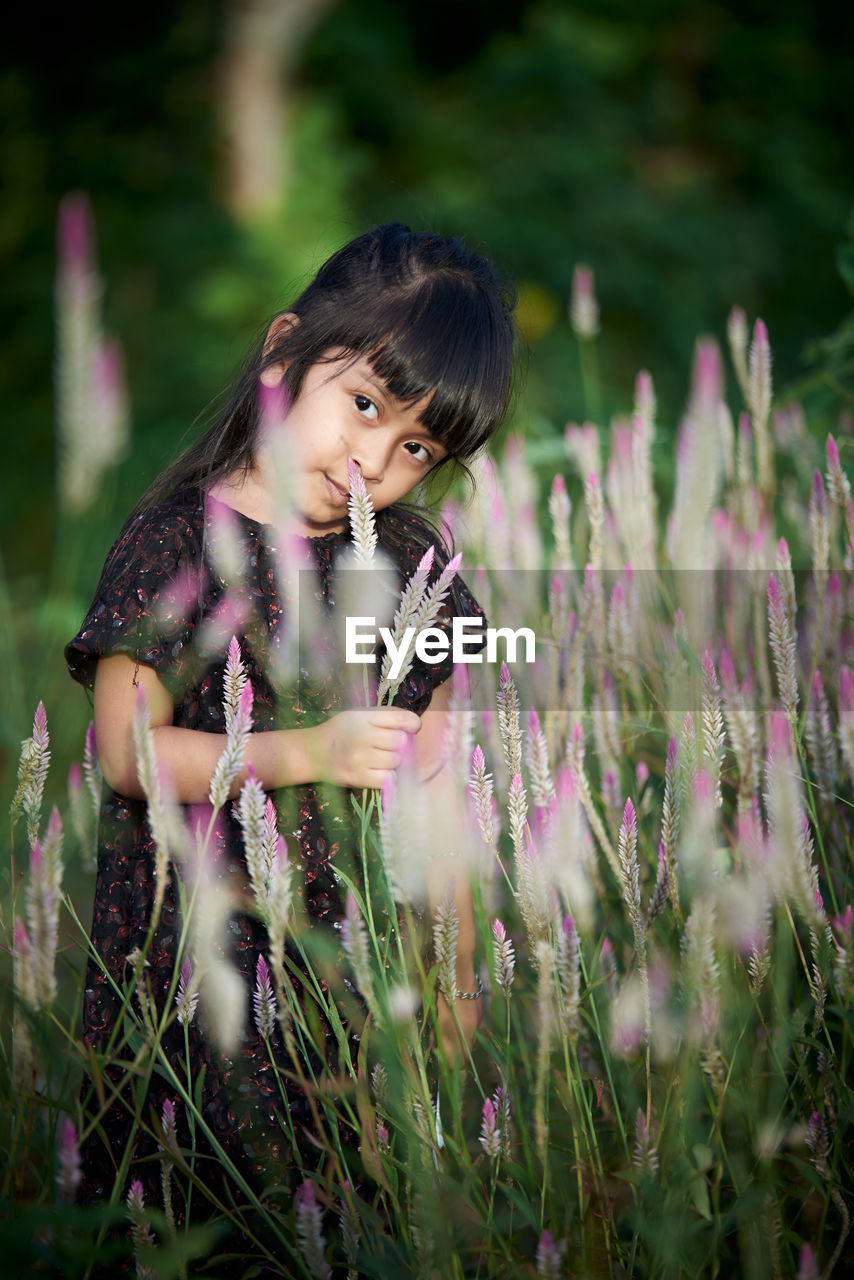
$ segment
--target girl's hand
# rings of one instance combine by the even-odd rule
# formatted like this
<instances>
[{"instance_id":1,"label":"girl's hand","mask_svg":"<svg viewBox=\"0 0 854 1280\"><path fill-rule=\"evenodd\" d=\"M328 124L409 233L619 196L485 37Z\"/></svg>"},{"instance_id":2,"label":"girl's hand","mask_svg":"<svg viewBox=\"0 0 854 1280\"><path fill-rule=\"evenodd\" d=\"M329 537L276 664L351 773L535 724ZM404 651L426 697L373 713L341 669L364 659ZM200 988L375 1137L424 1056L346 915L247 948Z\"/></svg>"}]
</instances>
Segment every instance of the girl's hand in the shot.
<instances>
[{"instance_id":1,"label":"girl's hand","mask_svg":"<svg viewBox=\"0 0 854 1280\"><path fill-rule=\"evenodd\" d=\"M314 773L317 779L352 788L381 788L389 772L397 769L412 736L421 729L421 719L416 713L393 707L376 707L348 710L340 713L329 720L304 732L312 735L309 752L315 764Z\"/></svg>"}]
</instances>

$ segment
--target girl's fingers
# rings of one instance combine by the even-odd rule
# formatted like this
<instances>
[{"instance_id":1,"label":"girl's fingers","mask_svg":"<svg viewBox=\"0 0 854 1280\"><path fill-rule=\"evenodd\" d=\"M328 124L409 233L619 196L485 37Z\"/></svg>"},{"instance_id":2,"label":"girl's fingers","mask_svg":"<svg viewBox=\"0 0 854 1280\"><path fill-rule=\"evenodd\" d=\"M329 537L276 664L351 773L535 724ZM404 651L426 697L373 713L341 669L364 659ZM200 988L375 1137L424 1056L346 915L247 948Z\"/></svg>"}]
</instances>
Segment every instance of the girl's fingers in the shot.
<instances>
[{"instance_id":1,"label":"girl's fingers","mask_svg":"<svg viewBox=\"0 0 854 1280\"><path fill-rule=\"evenodd\" d=\"M386 729L403 731L410 735L418 732L421 727L421 719L416 713L399 708L389 707L375 708L372 718L375 724Z\"/></svg>"}]
</instances>

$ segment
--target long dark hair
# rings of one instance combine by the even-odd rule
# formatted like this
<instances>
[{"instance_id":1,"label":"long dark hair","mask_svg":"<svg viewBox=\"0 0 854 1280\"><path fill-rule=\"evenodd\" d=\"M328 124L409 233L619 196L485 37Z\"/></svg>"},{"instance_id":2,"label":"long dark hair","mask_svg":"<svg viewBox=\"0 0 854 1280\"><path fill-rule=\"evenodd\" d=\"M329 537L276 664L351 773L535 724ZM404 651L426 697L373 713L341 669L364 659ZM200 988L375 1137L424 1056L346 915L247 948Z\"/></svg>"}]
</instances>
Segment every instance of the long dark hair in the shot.
<instances>
[{"instance_id":1,"label":"long dark hair","mask_svg":"<svg viewBox=\"0 0 854 1280\"><path fill-rule=\"evenodd\" d=\"M288 309L300 323L281 327L269 343L265 334L248 356L234 384L226 406L205 433L161 473L137 505L136 514L164 500L180 486L191 485L204 492L214 480L251 469L255 459L258 379L264 368L283 362L287 392L295 400L311 367L344 350L367 359L390 393L402 402L414 404L430 395L419 420L449 452L437 468L462 467L482 449L501 421L511 384L515 330L512 314L515 299L511 290L499 284L488 260L468 249L459 239L414 232L396 222L375 229L347 243L327 260L311 283Z\"/></svg>"}]
</instances>

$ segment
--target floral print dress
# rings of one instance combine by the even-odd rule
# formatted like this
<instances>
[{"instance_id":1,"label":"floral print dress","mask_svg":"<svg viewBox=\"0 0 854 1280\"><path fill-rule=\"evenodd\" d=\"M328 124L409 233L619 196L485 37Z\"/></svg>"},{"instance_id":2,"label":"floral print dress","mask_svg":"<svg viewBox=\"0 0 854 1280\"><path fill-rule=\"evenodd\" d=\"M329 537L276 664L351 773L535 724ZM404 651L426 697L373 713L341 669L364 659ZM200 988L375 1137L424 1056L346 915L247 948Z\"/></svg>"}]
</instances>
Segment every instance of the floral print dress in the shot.
<instances>
[{"instance_id":1,"label":"floral print dress","mask_svg":"<svg viewBox=\"0 0 854 1280\"><path fill-rule=\"evenodd\" d=\"M224 734L223 686L228 643L234 634L254 693L253 731L306 726L330 717L348 705L332 635L336 564L349 540L346 533L299 540L282 556L275 532L188 487L128 522L107 559L91 608L65 653L71 676L91 690L98 658L120 652L154 669L173 698L175 726ZM267 930L256 915L234 909L227 923L227 954L246 987L245 1022L234 1058L219 1054L195 1016L186 1026L174 1020L166 1031L162 1051L170 1067L194 1094L208 1130L231 1162L257 1187L289 1183L295 1155L290 1134L312 1151L309 1101L299 1087L287 1084L288 1126L283 1125L281 1084L251 1013L258 957L267 953ZM144 803L107 789L102 805L92 930L93 956L88 963L83 1012L84 1044L120 1060L133 1058L134 1042L125 1038L119 993L132 981L134 957L146 942L155 894L155 848ZM293 865L296 909L304 928L322 935L330 974L348 971L340 944L343 903L336 865L354 871L355 838L348 794L333 786L309 785L277 791L278 825ZM155 1072L145 1084L115 1061L105 1079L84 1081L85 1106L102 1119L84 1144L82 1201L108 1199L118 1176L123 1197L131 1178L139 1178L152 1202L159 1202L158 1127L164 1101L177 1100L167 1073ZM148 951L143 983L160 1014L176 996L176 962L182 929L179 867L171 866L160 919ZM411 512L391 507L379 521L380 545L389 544L402 587L431 539L429 527ZM232 802L226 802L216 842L216 872L242 894L248 885L245 860ZM416 660L394 704L421 714L453 668L450 654L433 666ZM454 608L472 617L483 615L463 583L459 583ZM271 1054L287 1072L291 1066L277 1024L270 1039ZM336 1039L321 1019L321 1045L328 1064L336 1064ZM183 1105L176 1108L179 1144L189 1148L191 1136ZM347 1026L361 999L353 990L340 1012ZM221 1160L209 1162L210 1178L216 1179ZM112 1103L106 1093L108 1079L118 1092ZM210 1146L194 1134L197 1153ZM437 554L433 578L446 561Z\"/></svg>"}]
</instances>

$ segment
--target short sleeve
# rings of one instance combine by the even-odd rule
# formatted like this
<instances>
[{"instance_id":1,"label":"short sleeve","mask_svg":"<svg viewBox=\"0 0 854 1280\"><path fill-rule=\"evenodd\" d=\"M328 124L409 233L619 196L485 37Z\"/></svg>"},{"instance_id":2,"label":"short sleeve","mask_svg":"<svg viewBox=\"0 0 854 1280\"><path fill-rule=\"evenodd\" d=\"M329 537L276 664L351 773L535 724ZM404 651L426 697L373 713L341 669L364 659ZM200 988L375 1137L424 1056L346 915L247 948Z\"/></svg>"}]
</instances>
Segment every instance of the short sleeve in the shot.
<instances>
[{"instance_id":1,"label":"short sleeve","mask_svg":"<svg viewBox=\"0 0 854 1280\"><path fill-rule=\"evenodd\" d=\"M434 690L452 676L455 665L455 633L458 654L472 657L482 650L486 642L486 620L484 612L458 572L433 626L447 636L447 648L441 653L441 646L437 644L437 661L427 662L416 654L411 669L399 687L394 704L422 714L429 706ZM430 583L434 583L448 563L448 555L441 541L431 528L413 512L395 508L394 546L391 551L401 567L405 582L414 571L424 551L432 542L436 549ZM455 619L462 620L455 628Z\"/></svg>"},{"instance_id":2,"label":"short sleeve","mask_svg":"<svg viewBox=\"0 0 854 1280\"><path fill-rule=\"evenodd\" d=\"M155 669L171 694L177 695L189 684L193 662L192 638L200 615L203 526L203 510L195 511L191 503L170 503L154 507L129 521L109 553L95 595L80 630L64 649L70 676L91 689L98 658L121 652Z\"/></svg>"}]
</instances>

